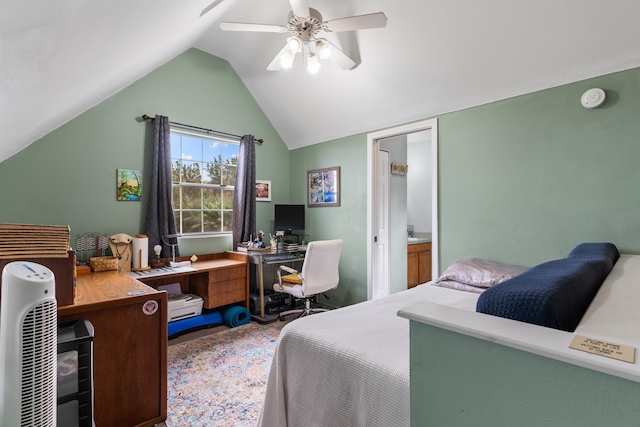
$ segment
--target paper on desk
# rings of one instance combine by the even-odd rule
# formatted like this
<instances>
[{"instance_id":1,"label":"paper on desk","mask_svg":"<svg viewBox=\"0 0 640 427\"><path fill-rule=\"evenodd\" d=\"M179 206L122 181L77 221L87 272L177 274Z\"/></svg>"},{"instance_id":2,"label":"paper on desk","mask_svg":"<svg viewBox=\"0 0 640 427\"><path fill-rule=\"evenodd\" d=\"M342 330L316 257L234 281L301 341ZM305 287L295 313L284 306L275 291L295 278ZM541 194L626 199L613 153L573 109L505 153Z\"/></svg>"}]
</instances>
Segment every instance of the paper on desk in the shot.
<instances>
[{"instance_id":1,"label":"paper on desk","mask_svg":"<svg viewBox=\"0 0 640 427\"><path fill-rule=\"evenodd\" d=\"M170 297L173 296L177 296L181 294L181 290L180 285L179 283L173 283L171 284L170 284L158 286L158 290L162 291L166 291Z\"/></svg>"}]
</instances>

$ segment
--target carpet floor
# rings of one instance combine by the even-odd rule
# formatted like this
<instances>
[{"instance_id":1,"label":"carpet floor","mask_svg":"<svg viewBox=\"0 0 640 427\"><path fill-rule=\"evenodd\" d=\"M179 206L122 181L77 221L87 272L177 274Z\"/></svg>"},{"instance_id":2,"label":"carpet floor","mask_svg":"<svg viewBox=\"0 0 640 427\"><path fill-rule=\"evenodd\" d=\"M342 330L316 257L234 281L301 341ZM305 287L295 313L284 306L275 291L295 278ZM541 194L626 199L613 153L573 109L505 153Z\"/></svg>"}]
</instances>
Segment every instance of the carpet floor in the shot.
<instances>
[{"instance_id":1,"label":"carpet floor","mask_svg":"<svg viewBox=\"0 0 640 427\"><path fill-rule=\"evenodd\" d=\"M168 351L168 410L167 427L212 427L231 426L236 427L255 426L258 419L264 397L269 371L279 333L286 323L277 321L269 324L261 324L254 322L169 346Z\"/></svg>"}]
</instances>

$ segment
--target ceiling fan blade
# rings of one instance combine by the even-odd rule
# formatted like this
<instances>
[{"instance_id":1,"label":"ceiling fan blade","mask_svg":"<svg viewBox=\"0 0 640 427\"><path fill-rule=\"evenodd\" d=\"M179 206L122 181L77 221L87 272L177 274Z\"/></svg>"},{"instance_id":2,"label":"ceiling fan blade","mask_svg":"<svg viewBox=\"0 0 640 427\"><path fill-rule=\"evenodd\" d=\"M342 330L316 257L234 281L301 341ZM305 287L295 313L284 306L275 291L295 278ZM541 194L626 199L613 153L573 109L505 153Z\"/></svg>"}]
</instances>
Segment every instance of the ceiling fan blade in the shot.
<instances>
[{"instance_id":1,"label":"ceiling fan blade","mask_svg":"<svg viewBox=\"0 0 640 427\"><path fill-rule=\"evenodd\" d=\"M323 38L323 42L328 44L331 48L330 52L329 59L336 63L338 66L344 70L349 70L353 68L356 64L356 62L335 46L335 45L324 39Z\"/></svg>"},{"instance_id":2,"label":"ceiling fan blade","mask_svg":"<svg viewBox=\"0 0 640 427\"><path fill-rule=\"evenodd\" d=\"M310 16L308 0L290 0L290 2L292 9L294 15L300 17L308 17Z\"/></svg>"},{"instance_id":3,"label":"ceiling fan blade","mask_svg":"<svg viewBox=\"0 0 640 427\"><path fill-rule=\"evenodd\" d=\"M267 70L272 71L277 71L281 69L282 67L281 55L288 49L288 47L285 43L285 45L277 54L272 61L267 67Z\"/></svg>"},{"instance_id":4,"label":"ceiling fan blade","mask_svg":"<svg viewBox=\"0 0 640 427\"><path fill-rule=\"evenodd\" d=\"M283 33L288 31L287 27L280 25L262 24L248 23L226 22L220 23L220 28L225 31L240 31L263 32L268 32Z\"/></svg>"},{"instance_id":5,"label":"ceiling fan blade","mask_svg":"<svg viewBox=\"0 0 640 427\"><path fill-rule=\"evenodd\" d=\"M324 23L330 31L334 32L351 31L355 30L386 27L387 19L383 12L379 12L377 13L355 16L331 20Z\"/></svg>"}]
</instances>

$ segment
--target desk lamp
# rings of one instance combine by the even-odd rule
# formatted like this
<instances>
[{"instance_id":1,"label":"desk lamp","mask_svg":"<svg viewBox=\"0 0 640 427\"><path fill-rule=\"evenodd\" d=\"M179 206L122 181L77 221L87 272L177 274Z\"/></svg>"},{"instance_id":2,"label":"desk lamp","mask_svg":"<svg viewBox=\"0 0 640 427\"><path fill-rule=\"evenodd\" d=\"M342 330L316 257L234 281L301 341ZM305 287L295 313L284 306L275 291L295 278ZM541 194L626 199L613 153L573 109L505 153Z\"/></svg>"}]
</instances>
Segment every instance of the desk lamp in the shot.
<instances>
[{"instance_id":1,"label":"desk lamp","mask_svg":"<svg viewBox=\"0 0 640 427\"><path fill-rule=\"evenodd\" d=\"M162 250L162 246L160 245L155 245L154 248L153 248L156 255L156 261L153 266L153 268L161 268L166 266L164 264L160 262L160 255Z\"/></svg>"}]
</instances>

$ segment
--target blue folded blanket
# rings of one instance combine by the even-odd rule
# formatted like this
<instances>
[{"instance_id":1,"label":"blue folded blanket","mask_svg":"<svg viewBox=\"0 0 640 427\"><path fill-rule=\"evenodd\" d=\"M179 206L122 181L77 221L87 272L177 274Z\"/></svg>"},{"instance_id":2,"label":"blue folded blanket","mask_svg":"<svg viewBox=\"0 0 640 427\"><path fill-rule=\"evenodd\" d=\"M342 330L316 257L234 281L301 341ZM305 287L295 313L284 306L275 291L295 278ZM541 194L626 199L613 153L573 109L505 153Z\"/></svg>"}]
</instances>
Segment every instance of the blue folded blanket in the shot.
<instances>
[{"instance_id":1,"label":"blue folded blanket","mask_svg":"<svg viewBox=\"0 0 640 427\"><path fill-rule=\"evenodd\" d=\"M578 246L571 252L568 258L551 261L535 266L521 274L492 287L481 294L477 302L476 311L497 316L572 332L574 331L602 283L619 257L618 249L610 243L587 243Z\"/></svg>"}]
</instances>

